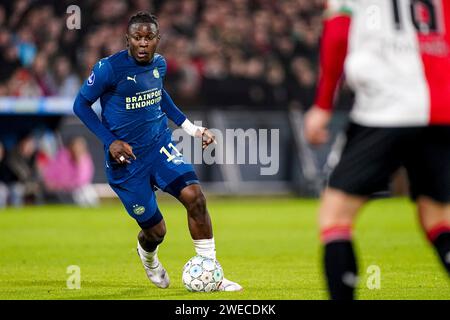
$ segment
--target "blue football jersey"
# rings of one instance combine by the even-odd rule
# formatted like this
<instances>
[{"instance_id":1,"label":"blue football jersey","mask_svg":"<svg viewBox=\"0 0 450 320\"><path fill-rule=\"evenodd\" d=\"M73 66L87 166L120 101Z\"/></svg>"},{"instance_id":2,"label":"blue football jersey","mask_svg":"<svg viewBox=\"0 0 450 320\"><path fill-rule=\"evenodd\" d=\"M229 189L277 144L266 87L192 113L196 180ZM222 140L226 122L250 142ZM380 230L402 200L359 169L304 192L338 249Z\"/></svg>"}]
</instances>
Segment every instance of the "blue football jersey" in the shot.
<instances>
[{"instance_id":1,"label":"blue football jersey","mask_svg":"<svg viewBox=\"0 0 450 320\"><path fill-rule=\"evenodd\" d=\"M133 57L129 55L126 49L99 61L95 65L89 77L83 84L80 93L88 100L93 102L100 98L102 124L120 140L127 142L134 148L146 147L154 144L162 134L169 132L167 115L161 110L161 105L163 86L163 79L166 73L167 66L164 57L156 53L150 63L145 65L138 64Z\"/></svg>"}]
</instances>

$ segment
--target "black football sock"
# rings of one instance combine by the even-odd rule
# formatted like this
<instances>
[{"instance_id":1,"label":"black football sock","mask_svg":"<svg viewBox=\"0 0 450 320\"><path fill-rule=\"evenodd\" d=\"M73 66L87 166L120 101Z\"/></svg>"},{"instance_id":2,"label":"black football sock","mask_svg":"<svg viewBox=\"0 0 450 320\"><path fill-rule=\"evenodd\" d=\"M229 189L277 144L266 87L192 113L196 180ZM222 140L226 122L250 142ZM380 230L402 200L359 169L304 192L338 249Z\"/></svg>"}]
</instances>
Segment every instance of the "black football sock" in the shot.
<instances>
[{"instance_id":1,"label":"black football sock","mask_svg":"<svg viewBox=\"0 0 450 320\"><path fill-rule=\"evenodd\" d=\"M357 269L356 260L351 240L339 240L337 241L333 241L325 244L324 253L325 271L331 300L354 300L354 293L357 280Z\"/></svg>"},{"instance_id":2,"label":"black football sock","mask_svg":"<svg viewBox=\"0 0 450 320\"><path fill-rule=\"evenodd\" d=\"M450 232L445 232L440 234L439 234L433 242L433 244L440 258L450 276Z\"/></svg>"}]
</instances>

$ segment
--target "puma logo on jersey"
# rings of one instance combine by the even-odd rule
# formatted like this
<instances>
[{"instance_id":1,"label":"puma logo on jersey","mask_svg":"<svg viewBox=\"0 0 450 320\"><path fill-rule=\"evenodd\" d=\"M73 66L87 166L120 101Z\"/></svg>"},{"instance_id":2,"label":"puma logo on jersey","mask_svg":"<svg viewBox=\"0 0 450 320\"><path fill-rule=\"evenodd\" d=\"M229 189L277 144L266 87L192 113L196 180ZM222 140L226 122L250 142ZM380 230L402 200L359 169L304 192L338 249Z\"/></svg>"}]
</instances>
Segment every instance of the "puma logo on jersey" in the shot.
<instances>
[{"instance_id":1,"label":"puma logo on jersey","mask_svg":"<svg viewBox=\"0 0 450 320\"><path fill-rule=\"evenodd\" d=\"M137 83L135 77L136 79L136 75L134 75L134 77L127 76L127 80L130 80L135 82L136 83Z\"/></svg>"}]
</instances>

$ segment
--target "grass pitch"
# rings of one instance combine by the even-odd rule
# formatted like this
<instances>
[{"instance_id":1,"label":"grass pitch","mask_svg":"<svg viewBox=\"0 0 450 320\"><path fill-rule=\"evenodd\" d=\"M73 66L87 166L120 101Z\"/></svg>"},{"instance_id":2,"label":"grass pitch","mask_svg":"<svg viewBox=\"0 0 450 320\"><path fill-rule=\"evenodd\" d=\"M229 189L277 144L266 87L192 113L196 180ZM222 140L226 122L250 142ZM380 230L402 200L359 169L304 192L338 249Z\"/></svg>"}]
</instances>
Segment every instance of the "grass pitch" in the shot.
<instances>
[{"instance_id":1,"label":"grass pitch","mask_svg":"<svg viewBox=\"0 0 450 320\"><path fill-rule=\"evenodd\" d=\"M125 212L121 204L108 204L91 210L68 206L47 206L0 210L0 299L158 299L165 300L190 299L195 300L210 299L288 299L327 299L323 277L316 221L317 201L300 199L229 199L210 199L208 206L213 222L218 258L224 268L226 277L243 285L245 290L239 293L188 293L181 284L181 270L184 264L195 252L189 235L185 211L176 201L162 200L159 207L165 216L168 232L158 255L171 276L171 287L165 290L157 289L148 281L135 249L138 226ZM360 275L358 299L450 299L450 281L419 228L412 204L404 199L377 200L366 207L357 223L355 233ZM71 265L78 265L81 271L81 290L69 290L65 284L69 276L66 269ZM380 289L368 289L367 282L371 283L372 264L380 269Z\"/></svg>"}]
</instances>

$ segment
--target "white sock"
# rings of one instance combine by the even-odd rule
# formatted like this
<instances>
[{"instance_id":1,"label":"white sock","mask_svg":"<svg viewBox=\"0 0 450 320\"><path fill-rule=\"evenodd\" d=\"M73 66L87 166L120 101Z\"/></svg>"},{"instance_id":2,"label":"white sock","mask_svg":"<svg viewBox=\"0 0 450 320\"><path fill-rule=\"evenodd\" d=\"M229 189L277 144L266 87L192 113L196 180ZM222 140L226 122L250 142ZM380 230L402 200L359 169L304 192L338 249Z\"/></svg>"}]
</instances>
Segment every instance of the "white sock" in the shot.
<instances>
[{"instance_id":1,"label":"white sock","mask_svg":"<svg viewBox=\"0 0 450 320\"><path fill-rule=\"evenodd\" d=\"M141 260L146 266L150 268L154 268L158 266L159 262L157 255L158 247L152 252L148 252L143 249L140 244L138 240L137 242L137 246Z\"/></svg>"},{"instance_id":2,"label":"white sock","mask_svg":"<svg viewBox=\"0 0 450 320\"><path fill-rule=\"evenodd\" d=\"M193 241L195 248L196 253L199 255L205 256L211 258L215 260L216 259L216 255L214 238L210 239L193 240Z\"/></svg>"}]
</instances>

